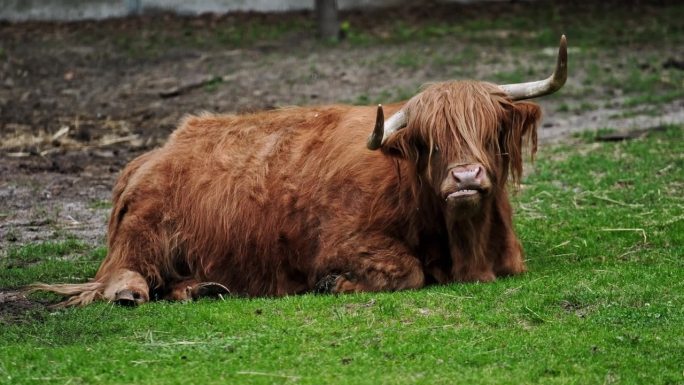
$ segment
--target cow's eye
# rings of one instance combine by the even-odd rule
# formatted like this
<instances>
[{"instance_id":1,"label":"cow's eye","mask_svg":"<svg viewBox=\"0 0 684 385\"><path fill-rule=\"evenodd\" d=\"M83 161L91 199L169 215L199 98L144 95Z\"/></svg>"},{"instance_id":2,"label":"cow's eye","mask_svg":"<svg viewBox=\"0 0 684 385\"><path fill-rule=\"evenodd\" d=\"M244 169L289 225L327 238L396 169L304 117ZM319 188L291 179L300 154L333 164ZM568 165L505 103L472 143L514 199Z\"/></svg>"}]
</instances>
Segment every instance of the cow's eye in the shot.
<instances>
[{"instance_id":1,"label":"cow's eye","mask_svg":"<svg viewBox=\"0 0 684 385\"><path fill-rule=\"evenodd\" d=\"M440 149L438 145L434 145L433 148L433 153L439 153Z\"/></svg>"}]
</instances>

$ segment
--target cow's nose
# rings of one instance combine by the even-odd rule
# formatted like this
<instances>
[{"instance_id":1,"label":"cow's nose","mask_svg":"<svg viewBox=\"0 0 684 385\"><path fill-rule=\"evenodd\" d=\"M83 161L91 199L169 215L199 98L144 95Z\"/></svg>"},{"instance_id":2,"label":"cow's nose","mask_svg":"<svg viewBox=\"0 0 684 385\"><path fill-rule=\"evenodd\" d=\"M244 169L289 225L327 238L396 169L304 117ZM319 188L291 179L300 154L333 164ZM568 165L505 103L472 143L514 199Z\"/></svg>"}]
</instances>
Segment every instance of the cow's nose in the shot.
<instances>
[{"instance_id":1,"label":"cow's nose","mask_svg":"<svg viewBox=\"0 0 684 385\"><path fill-rule=\"evenodd\" d=\"M477 186L481 185L484 172L484 168L479 164L471 164L467 165L457 166L450 171L456 182L462 185L473 185Z\"/></svg>"}]
</instances>

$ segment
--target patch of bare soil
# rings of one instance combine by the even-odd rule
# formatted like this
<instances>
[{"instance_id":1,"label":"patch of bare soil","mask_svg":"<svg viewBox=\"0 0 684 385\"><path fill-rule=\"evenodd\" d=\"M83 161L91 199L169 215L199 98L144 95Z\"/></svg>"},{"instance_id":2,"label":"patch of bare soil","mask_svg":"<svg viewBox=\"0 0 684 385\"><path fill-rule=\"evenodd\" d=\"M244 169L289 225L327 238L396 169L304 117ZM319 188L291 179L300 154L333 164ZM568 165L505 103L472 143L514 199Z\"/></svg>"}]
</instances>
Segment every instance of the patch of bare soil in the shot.
<instances>
[{"instance_id":1,"label":"patch of bare soil","mask_svg":"<svg viewBox=\"0 0 684 385\"><path fill-rule=\"evenodd\" d=\"M41 321L46 313L47 304L42 302L28 299L21 293L10 291L4 291L0 288L0 325L5 324L13 324L27 322Z\"/></svg>"}]
</instances>

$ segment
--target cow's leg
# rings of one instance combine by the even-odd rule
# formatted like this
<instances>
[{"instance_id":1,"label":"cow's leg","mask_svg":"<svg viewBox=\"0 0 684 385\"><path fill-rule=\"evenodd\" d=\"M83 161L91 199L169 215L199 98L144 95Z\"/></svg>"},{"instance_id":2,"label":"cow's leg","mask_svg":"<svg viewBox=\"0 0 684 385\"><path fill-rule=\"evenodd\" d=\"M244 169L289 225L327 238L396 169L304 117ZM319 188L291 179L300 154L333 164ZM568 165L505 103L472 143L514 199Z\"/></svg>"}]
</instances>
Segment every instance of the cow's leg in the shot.
<instances>
[{"instance_id":1,"label":"cow's leg","mask_svg":"<svg viewBox=\"0 0 684 385\"><path fill-rule=\"evenodd\" d=\"M482 252L477 250L469 250L463 251L452 247L451 253L452 255L452 274L453 280L461 282L490 282L496 279L492 261L486 259Z\"/></svg>"},{"instance_id":2,"label":"cow's leg","mask_svg":"<svg viewBox=\"0 0 684 385\"><path fill-rule=\"evenodd\" d=\"M167 235L168 227L164 222L164 204L167 200L163 191L155 189L153 183L146 189L129 185L140 167L154 155L154 151L137 158L124 169L114 188L114 208L110 217L108 229L108 252L93 281L82 284L72 284L50 285L40 284L32 285L28 290L44 290L70 296L67 300L57 305L58 307L71 306L84 306L96 300L105 300L123 305L135 305L148 301L150 297L150 286L163 286L165 277L173 276L173 262L168 257L174 253L172 243Z\"/></svg>"},{"instance_id":3,"label":"cow's leg","mask_svg":"<svg viewBox=\"0 0 684 385\"><path fill-rule=\"evenodd\" d=\"M426 283L421 263L410 251L396 240L382 236L374 237L353 238L337 244L334 250L328 249L318 261L317 268L316 289L338 293L377 291L391 291L420 288Z\"/></svg>"},{"instance_id":4,"label":"cow's leg","mask_svg":"<svg viewBox=\"0 0 684 385\"><path fill-rule=\"evenodd\" d=\"M452 275L454 280L464 282L489 282L495 280L497 276L506 276L519 274L525 271L522 249L513 232L500 234L493 230L490 243L485 240L479 241L478 245L484 245L484 248L473 247L472 245L463 246L464 242L451 248L452 260ZM497 240L495 236L502 237Z\"/></svg>"},{"instance_id":5,"label":"cow's leg","mask_svg":"<svg viewBox=\"0 0 684 385\"><path fill-rule=\"evenodd\" d=\"M163 287L167 277L175 275L173 262L170 257L173 253L172 244L162 223L162 199L153 199L158 192L152 190L132 193L132 198L124 197L115 202L115 208L111 216L108 230L109 246L108 254L98 270L95 279L104 285L103 299L122 305L134 306L149 301L151 288ZM140 195L144 195L147 199L139 199Z\"/></svg>"},{"instance_id":6,"label":"cow's leg","mask_svg":"<svg viewBox=\"0 0 684 385\"><path fill-rule=\"evenodd\" d=\"M508 276L520 274L526 271L524 260L524 255L522 247L513 232L511 231L503 247L498 256L498 260L495 264L494 269L497 276Z\"/></svg>"},{"instance_id":7,"label":"cow's leg","mask_svg":"<svg viewBox=\"0 0 684 385\"><path fill-rule=\"evenodd\" d=\"M452 264L451 271L451 279L460 282L489 282L495 280L496 276L494 270L494 261L492 258L492 229L491 222L487 221L488 214L486 213L480 217L474 218L464 221L454 222L449 232L449 246Z\"/></svg>"},{"instance_id":8,"label":"cow's leg","mask_svg":"<svg viewBox=\"0 0 684 385\"><path fill-rule=\"evenodd\" d=\"M224 285L214 282L203 282L193 279L189 279L171 285L168 293L162 299L178 301L195 300L201 298L214 298L229 294L231 293Z\"/></svg>"},{"instance_id":9,"label":"cow's leg","mask_svg":"<svg viewBox=\"0 0 684 385\"><path fill-rule=\"evenodd\" d=\"M453 227L449 233L450 250L452 262L452 279L456 281L468 282L477 281L486 282L495 280L497 276L505 276L519 274L525 271L522 248L513 229L512 220L512 212L509 201L505 191L501 191L497 197L485 208L482 216L459 222L454 222Z\"/></svg>"},{"instance_id":10,"label":"cow's leg","mask_svg":"<svg viewBox=\"0 0 684 385\"><path fill-rule=\"evenodd\" d=\"M526 271L524 260L524 255L522 247L514 231L512 223L512 213L508 197L503 195L497 202L497 210L496 215L491 233L498 236L490 237L496 241L492 248L493 255L490 257L494 262L494 270L497 276L507 276L519 274Z\"/></svg>"}]
</instances>

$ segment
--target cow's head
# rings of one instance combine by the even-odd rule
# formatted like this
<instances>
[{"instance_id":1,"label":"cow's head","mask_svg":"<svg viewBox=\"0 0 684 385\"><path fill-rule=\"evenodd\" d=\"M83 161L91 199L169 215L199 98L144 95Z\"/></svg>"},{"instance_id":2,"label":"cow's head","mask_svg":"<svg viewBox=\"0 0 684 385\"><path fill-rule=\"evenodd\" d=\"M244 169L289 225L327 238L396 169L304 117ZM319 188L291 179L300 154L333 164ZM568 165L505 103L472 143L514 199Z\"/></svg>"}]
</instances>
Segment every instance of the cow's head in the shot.
<instances>
[{"instance_id":1,"label":"cow's head","mask_svg":"<svg viewBox=\"0 0 684 385\"><path fill-rule=\"evenodd\" d=\"M368 149L379 149L389 155L401 157L415 164L421 178L431 185L435 193L454 219L469 217L478 212L484 200L502 190L510 174L515 182L522 174L523 143L529 143L532 154L536 151L536 128L541 116L541 111L538 105L523 100L553 93L562 87L567 77L567 45L564 35L561 40L556 69L549 79L533 82L500 86L491 83L468 81L445 82L430 85L411 99L397 112L385 121L381 105L379 106L375 128L368 141Z\"/></svg>"}]
</instances>

